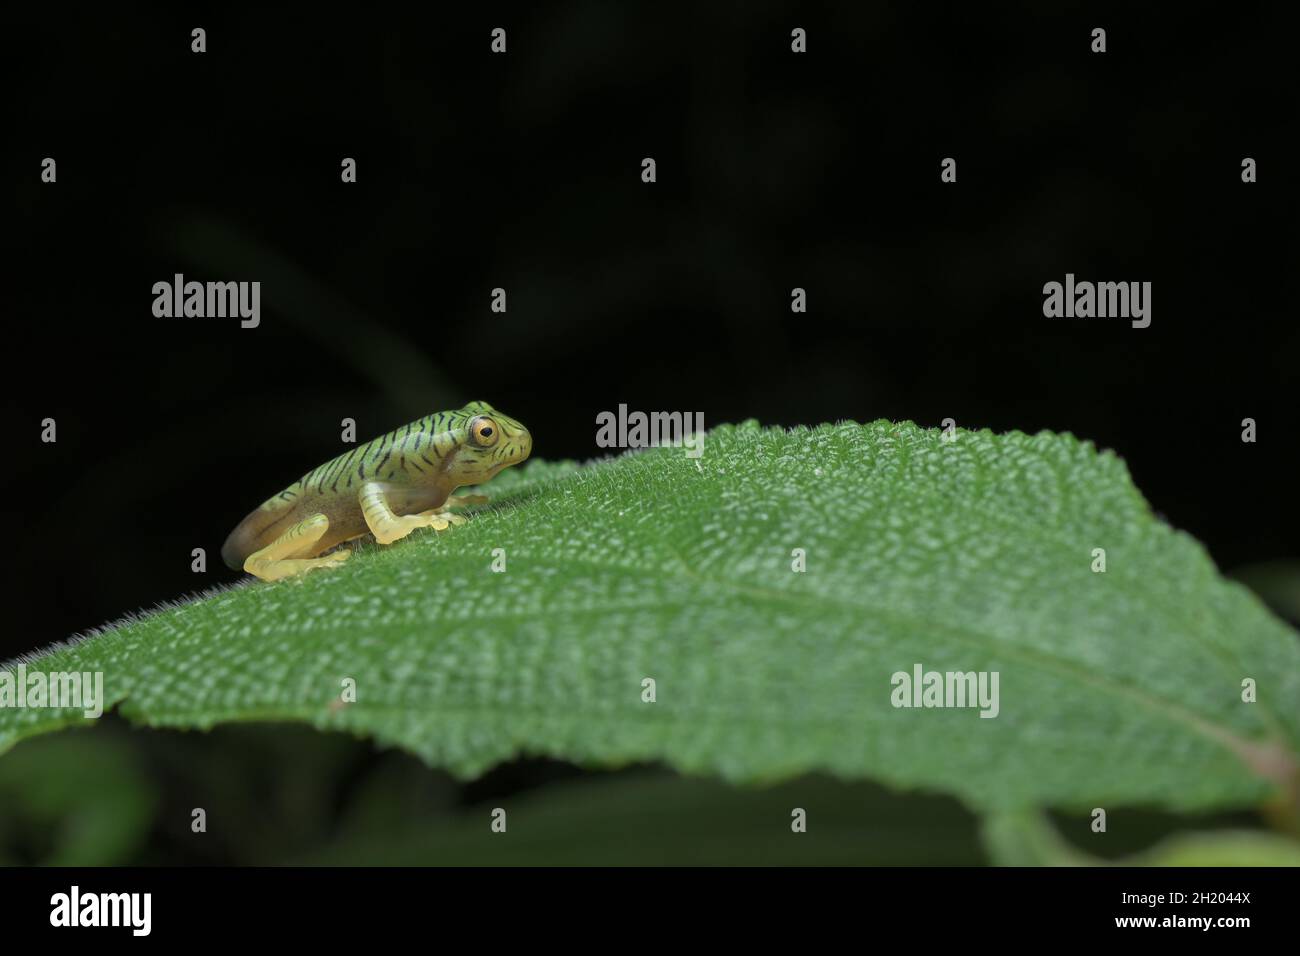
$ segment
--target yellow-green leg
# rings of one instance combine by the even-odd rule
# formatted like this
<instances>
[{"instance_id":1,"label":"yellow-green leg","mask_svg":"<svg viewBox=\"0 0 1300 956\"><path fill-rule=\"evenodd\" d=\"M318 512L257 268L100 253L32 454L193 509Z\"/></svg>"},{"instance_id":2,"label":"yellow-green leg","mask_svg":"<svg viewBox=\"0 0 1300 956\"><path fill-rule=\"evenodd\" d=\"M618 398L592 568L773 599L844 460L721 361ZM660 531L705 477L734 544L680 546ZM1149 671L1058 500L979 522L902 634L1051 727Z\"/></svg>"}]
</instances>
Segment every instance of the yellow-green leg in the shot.
<instances>
[{"instance_id":1,"label":"yellow-green leg","mask_svg":"<svg viewBox=\"0 0 1300 956\"><path fill-rule=\"evenodd\" d=\"M440 509L433 509L436 511L441 511L451 507L466 507L487 504L490 500L489 496L480 494L474 494L472 495L453 495L448 497Z\"/></svg>"},{"instance_id":2,"label":"yellow-green leg","mask_svg":"<svg viewBox=\"0 0 1300 956\"><path fill-rule=\"evenodd\" d=\"M359 502L367 525L379 543L386 545L405 537L418 528L431 527L440 532L455 524L463 524L466 519L458 515L443 513L448 504L459 503L451 497L442 507L417 514L397 515L392 510L382 485L375 482L366 482L359 491Z\"/></svg>"},{"instance_id":3,"label":"yellow-green leg","mask_svg":"<svg viewBox=\"0 0 1300 956\"><path fill-rule=\"evenodd\" d=\"M454 496L448 497L441 507L417 513L418 517L429 519L440 517L444 519L452 525L457 525L465 523L467 519L457 514L452 513L448 510L453 507L465 507L486 504L490 499L485 495L472 495ZM436 530L444 530L444 527L435 526Z\"/></svg>"},{"instance_id":4,"label":"yellow-green leg","mask_svg":"<svg viewBox=\"0 0 1300 956\"><path fill-rule=\"evenodd\" d=\"M305 557L314 553L314 549L329 527L329 519L324 513L317 513L293 526L269 545L250 555L243 564L245 571L267 581L273 581L304 573L315 568L334 566L342 563L350 557L351 551L343 550L321 557Z\"/></svg>"}]
</instances>

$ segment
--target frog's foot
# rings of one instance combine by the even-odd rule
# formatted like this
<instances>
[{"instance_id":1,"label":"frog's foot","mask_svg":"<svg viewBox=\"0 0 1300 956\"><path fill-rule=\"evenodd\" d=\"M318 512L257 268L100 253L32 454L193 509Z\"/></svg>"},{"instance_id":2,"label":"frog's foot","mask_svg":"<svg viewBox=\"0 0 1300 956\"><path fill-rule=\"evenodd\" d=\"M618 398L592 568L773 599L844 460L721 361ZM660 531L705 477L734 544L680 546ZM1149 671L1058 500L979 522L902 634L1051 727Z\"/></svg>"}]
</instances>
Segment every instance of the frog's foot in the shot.
<instances>
[{"instance_id":1,"label":"frog's foot","mask_svg":"<svg viewBox=\"0 0 1300 956\"><path fill-rule=\"evenodd\" d=\"M461 515L450 512L451 507L466 507L487 504L490 499L485 495L470 495L454 496L448 497L440 507L417 513L416 517L428 519L428 525L439 531L445 530L449 525L458 525L466 523L467 519Z\"/></svg>"},{"instance_id":2,"label":"frog's foot","mask_svg":"<svg viewBox=\"0 0 1300 956\"><path fill-rule=\"evenodd\" d=\"M439 532L451 526L465 524L467 519L461 515L445 512L442 507L412 515L408 517L424 519L426 526L432 527Z\"/></svg>"},{"instance_id":3,"label":"frog's foot","mask_svg":"<svg viewBox=\"0 0 1300 956\"><path fill-rule=\"evenodd\" d=\"M458 515L444 513L442 508L416 514L398 515L393 512L388 502L383 486L376 482L368 482L363 485L359 494L359 500L366 523L378 542L386 545L405 537L418 528L430 527L437 531L443 531L455 524L462 524L467 520Z\"/></svg>"},{"instance_id":4,"label":"frog's foot","mask_svg":"<svg viewBox=\"0 0 1300 956\"><path fill-rule=\"evenodd\" d=\"M317 513L293 526L269 545L250 555L244 563L244 570L267 582L302 574L315 568L336 566L347 560L352 553L348 550L342 550L320 557L305 557L311 554L329 527L329 519L324 513Z\"/></svg>"},{"instance_id":5,"label":"frog's foot","mask_svg":"<svg viewBox=\"0 0 1300 956\"><path fill-rule=\"evenodd\" d=\"M483 505L489 503L490 499L489 496L480 494L472 494L470 495L455 495L449 496L442 506L438 509L432 509L436 512L441 512L451 507L465 507Z\"/></svg>"}]
</instances>

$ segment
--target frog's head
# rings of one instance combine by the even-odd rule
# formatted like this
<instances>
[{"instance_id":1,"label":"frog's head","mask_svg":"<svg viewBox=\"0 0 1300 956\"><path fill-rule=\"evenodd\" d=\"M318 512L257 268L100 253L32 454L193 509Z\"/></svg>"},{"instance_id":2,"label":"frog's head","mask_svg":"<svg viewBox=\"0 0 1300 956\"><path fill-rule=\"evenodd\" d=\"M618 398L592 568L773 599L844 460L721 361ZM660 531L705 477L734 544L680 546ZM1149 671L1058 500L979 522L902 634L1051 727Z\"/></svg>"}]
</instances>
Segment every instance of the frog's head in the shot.
<instances>
[{"instance_id":1,"label":"frog's head","mask_svg":"<svg viewBox=\"0 0 1300 956\"><path fill-rule=\"evenodd\" d=\"M487 481L501 470L524 461L530 455L532 444L531 435L521 423L497 411L485 401L473 401L459 410L460 421L455 428L458 450L451 468L458 485L480 484Z\"/></svg>"}]
</instances>

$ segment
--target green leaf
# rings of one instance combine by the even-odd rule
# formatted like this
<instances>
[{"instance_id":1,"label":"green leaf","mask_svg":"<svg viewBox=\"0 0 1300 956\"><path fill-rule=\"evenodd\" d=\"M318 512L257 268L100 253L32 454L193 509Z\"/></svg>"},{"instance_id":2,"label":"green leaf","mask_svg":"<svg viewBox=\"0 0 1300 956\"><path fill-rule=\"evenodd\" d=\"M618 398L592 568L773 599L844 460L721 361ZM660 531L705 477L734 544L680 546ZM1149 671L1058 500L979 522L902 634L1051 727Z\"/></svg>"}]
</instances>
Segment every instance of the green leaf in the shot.
<instances>
[{"instance_id":1,"label":"green leaf","mask_svg":"<svg viewBox=\"0 0 1300 956\"><path fill-rule=\"evenodd\" d=\"M1300 740L1300 648L1295 635L1241 586L1222 579L1199 544L1155 519L1118 458L1068 436L956 432L952 443L916 425L880 422L779 430L747 425L715 429L697 460L680 448L657 448L589 465L537 462L493 482L494 502L461 527L359 552L346 566L287 582L237 587L127 621L28 663L46 670L103 671L108 696L130 720L157 726L205 728L221 721L289 719L374 737L468 778L522 751L600 767L659 759L684 772L770 782L810 771L953 793L975 805L1077 808L1140 802L1179 810L1255 805L1294 785ZM891 676L919 665L930 671L999 672L999 713L984 720L975 709L895 708ZM78 712L0 709L0 751L32 733L82 721ZM357 703L338 703L346 678L356 680ZM1258 703L1241 701L1245 678L1257 682ZM506 573L492 572L493 549L505 549ZM644 678L655 680L656 703L642 702ZM792 571L793 549L804 549L807 572ZM1106 572L1092 571L1096 548L1106 551Z\"/></svg>"}]
</instances>

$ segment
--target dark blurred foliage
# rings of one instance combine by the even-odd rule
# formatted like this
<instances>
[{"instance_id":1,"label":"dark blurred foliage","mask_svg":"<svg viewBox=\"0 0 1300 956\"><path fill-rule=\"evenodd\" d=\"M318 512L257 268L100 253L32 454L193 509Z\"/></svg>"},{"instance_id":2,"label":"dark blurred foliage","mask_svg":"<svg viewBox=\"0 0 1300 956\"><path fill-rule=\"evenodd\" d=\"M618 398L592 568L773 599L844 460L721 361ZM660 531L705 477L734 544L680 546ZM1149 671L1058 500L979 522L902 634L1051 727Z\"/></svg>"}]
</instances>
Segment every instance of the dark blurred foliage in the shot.
<instances>
[{"instance_id":1,"label":"dark blurred foliage","mask_svg":"<svg viewBox=\"0 0 1300 956\"><path fill-rule=\"evenodd\" d=\"M111 717L96 727L23 742L0 762L0 864L371 865L738 865L977 865L987 862L977 819L954 800L811 776L768 787L734 787L714 780L683 778L646 766L586 776L569 765L540 760L517 761L465 786L401 753L296 726L223 726L207 734L131 729ZM1056 815L1055 826L1069 843L1103 859L1119 858L1150 847L1166 835L1191 828L1220 829L1257 823L1248 815L1220 815L1189 819L1128 809L1111 814L1106 835L1092 834L1087 815ZM793 834L789 823L795 806L807 811L807 833ZM492 811L505 807L508 839L491 831ZM192 828L196 808L205 811L205 832Z\"/></svg>"},{"instance_id":2,"label":"dark blurred foliage","mask_svg":"<svg viewBox=\"0 0 1300 956\"><path fill-rule=\"evenodd\" d=\"M7 295L4 504L7 537L5 657L212 583L236 579L215 557L226 532L254 505L339 450L339 420L354 417L363 439L436 409L482 397L529 424L541 458L593 456L596 412L617 407L703 411L708 424L754 417L773 425L884 418L1006 429L1070 431L1121 454L1156 511L1204 541L1220 567L1265 566L1295 607L1295 512L1296 313L1290 287L1297 256L1291 142L1297 87L1283 4L1102 9L1095 4L926 5L585 3L349 7L346 11L100 6L66 14L38 4L8 11L13 78L6 101ZM1041 286L1069 272L1088 279L1153 281L1153 325L1043 318ZM154 319L151 286L177 272L198 279L262 281L262 327L243 331L234 320ZM251 859L241 848L176 849L186 859ZM489 54L489 31L508 28L509 54ZM809 315L790 314L791 287L808 289ZM789 53L791 27L808 29L809 54ZM38 182L42 157L58 159L58 185ZM958 184L938 182L943 156L958 158ZM1089 53L1091 27L1107 27L1109 52ZM357 158L359 183L339 183L341 157ZM57 418L59 443L39 443L39 421ZM1240 183L1240 160L1258 159L1260 183ZM488 311L494 286L508 290L508 314ZM190 573L193 547L208 549L209 573ZM207 29L208 53L190 53L191 27ZM1242 418L1259 421L1259 443L1240 443ZM639 181L644 156L658 160L658 183Z\"/></svg>"}]
</instances>

